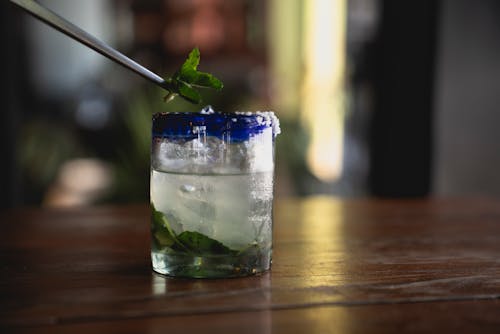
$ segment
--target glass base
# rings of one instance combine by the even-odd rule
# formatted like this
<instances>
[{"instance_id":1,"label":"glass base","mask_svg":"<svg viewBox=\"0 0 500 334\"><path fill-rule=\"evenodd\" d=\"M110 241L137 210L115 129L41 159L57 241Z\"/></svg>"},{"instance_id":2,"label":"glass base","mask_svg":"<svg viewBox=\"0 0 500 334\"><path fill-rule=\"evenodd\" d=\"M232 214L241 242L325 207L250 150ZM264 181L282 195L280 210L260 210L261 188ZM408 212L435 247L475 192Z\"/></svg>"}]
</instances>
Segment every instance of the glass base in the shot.
<instances>
[{"instance_id":1,"label":"glass base","mask_svg":"<svg viewBox=\"0 0 500 334\"><path fill-rule=\"evenodd\" d=\"M254 275L269 270L271 263L271 251L265 252L259 252L259 254L250 256L246 254L226 256L199 256L187 254L172 254L152 251L151 255L153 270L158 273L175 277L198 278L209 278L240 277Z\"/></svg>"}]
</instances>

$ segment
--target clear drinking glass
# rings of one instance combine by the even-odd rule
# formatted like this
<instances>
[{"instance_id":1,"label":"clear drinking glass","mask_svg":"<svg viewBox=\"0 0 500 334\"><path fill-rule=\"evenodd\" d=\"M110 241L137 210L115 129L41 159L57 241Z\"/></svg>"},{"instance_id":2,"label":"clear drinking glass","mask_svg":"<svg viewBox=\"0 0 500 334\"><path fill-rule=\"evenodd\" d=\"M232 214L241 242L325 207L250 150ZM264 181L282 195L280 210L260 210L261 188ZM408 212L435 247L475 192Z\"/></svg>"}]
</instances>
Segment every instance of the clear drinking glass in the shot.
<instances>
[{"instance_id":1,"label":"clear drinking glass","mask_svg":"<svg viewBox=\"0 0 500 334\"><path fill-rule=\"evenodd\" d=\"M231 277L252 275L270 269L272 250L272 214L274 167L274 140L280 131L278 120L272 112L220 113L206 108L200 112L190 113L160 113L153 116L150 190L152 213L151 229L152 235L152 265L155 272L172 276L187 277Z\"/></svg>"}]
</instances>

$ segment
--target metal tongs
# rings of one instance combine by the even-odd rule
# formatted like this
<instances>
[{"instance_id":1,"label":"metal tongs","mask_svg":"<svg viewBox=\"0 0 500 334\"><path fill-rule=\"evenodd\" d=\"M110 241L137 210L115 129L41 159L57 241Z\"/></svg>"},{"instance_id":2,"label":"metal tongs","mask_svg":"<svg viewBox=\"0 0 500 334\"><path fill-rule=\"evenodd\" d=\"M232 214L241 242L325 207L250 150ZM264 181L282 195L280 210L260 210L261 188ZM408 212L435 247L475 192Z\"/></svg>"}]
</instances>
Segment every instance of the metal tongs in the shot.
<instances>
[{"instance_id":1,"label":"metal tongs","mask_svg":"<svg viewBox=\"0 0 500 334\"><path fill-rule=\"evenodd\" d=\"M121 53L77 26L44 7L35 1L31 0L9 0L36 18L77 41L101 54L115 62L132 71L163 88L165 88L165 80L161 77Z\"/></svg>"}]
</instances>

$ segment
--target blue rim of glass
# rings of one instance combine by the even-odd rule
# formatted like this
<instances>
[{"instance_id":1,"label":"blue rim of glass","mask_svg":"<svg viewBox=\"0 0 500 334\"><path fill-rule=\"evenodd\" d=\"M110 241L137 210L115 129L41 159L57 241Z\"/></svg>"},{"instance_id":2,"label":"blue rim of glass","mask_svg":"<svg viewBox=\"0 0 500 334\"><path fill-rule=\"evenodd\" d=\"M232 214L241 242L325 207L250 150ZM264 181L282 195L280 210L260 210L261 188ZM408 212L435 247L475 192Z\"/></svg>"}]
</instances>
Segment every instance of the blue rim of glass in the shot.
<instances>
[{"instance_id":1,"label":"blue rim of glass","mask_svg":"<svg viewBox=\"0 0 500 334\"><path fill-rule=\"evenodd\" d=\"M200 112L172 112L168 113L158 113L153 115L152 126L152 138L165 138L175 140L189 140L197 138L202 134L209 136L213 136L221 139L238 142L247 140L251 137L261 133L265 130L273 127L272 122L258 113L234 113L212 112L208 113Z\"/></svg>"}]
</instances>

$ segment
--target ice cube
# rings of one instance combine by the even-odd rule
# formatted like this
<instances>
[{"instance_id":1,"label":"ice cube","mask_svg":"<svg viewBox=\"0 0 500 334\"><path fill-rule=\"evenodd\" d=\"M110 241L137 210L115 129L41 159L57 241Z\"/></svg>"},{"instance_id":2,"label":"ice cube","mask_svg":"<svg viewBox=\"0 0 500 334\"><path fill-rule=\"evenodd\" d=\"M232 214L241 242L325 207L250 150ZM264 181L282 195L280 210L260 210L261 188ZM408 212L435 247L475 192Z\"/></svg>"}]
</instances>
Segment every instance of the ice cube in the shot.
<instances>
[{"instance_id":1,"label":"ice cube","mask_svg":"<svg viewBox=\"0 0 500 334\"><path fill-rule=\"evenodd\" d=\"M249 175L233 175L229 176L217 176L217 196L215 200L217 211L217 218L214 224L215 228L214 233L215 238L231 248L236 249L241 249L255 240L256 234L256 229L248 220L250 211L249 192Z\"/></svg>"},{"instance_id":2,"label":"ice cube","mask_svg":"<svg viewBox=\"0 0 500 334\"><path fill-rule=\"evenodd\" d=\"M215 203L213 202L214 192L213 187L206 183L200 182L200 177L196 176L185 177L190 179L188 183L183 183L178 189L178 198L177 213L179 214L181 222L185 231L196 231L211 236L213 233L213 224L216 214Z\"/></svg>"},{"instance_id":3,"label":"ice cube","mask_svg":"<svg viewBox=\"0 0 500 334\"><path fill-rule=\"evenodd\" d=\"M171 142L167 140L162 139L158 139L153 142L152 149L152 167L157 170L168 171L176 171L181 170L186 167L188 162L182 149L182 146L175 142Z\"/></svg>"},{"instance_id":4,"label":"ice cube","mask_svg":"<svg viewBox=\"0 0 500 334\"><path fill-rule=\"evenodd\" d=\"M196 187L192 185L188 184L185 184L180 186L180 191L183 193L191 193L195 191L196 189Z\"/></svg>"},{"instance_id":5,"label":"ice cube","mask_svg":"<svg viewBox=\"0 0 500 334\"><path fill-rule=\"evenodd\" d=\"M167 220L171 229L175 232L174 233L178 234L182 232L182 226L179 219L174 211L168 211L168 209L165 213L165 217Z\"/></svg>"}]
</instances>

